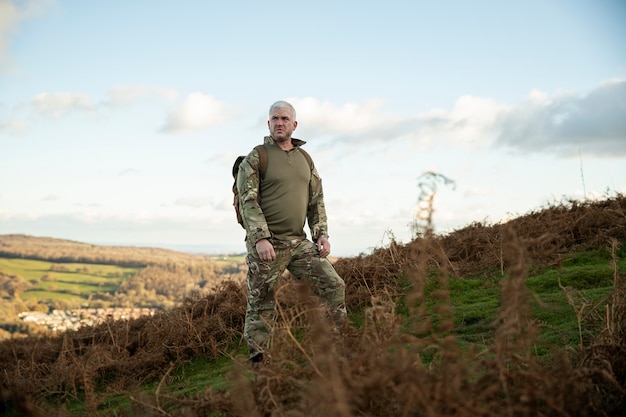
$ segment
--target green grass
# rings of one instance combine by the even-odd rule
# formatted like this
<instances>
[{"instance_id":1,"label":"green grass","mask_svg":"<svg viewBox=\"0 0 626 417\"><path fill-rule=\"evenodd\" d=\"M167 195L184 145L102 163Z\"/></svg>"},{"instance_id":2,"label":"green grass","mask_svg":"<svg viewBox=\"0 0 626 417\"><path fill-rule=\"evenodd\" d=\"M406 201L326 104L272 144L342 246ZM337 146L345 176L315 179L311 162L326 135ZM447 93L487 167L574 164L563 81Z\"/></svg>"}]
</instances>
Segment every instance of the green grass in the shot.
<instances>
[{"instance_id":1,"label":"green grass","mask_svg":"<svg viewBox=\"0 0 626 417\"><path fill-rule=\"evenodd\" d=\"M145 400L149 402L153 400L158 390L162 397L162 407L167 408L167 398L179 398L200 396L209 388L216 390L226 390L231 388L226 376L232 369L232 360L226 355L214 361L199 357L184 364L163 379L168 383L163 384L159 381L153 381L143 386L134 400L139 401ZM132 409L133 399L127 394L113 394L104 396L99 405L99 411L105 412L109 415L123 414L128 416ZM67 411L76 416L83 416L89 414L85 407L85 399L81 398L65 404ZM240 349L232 354L243 354L244 350Z\"/></svg>"},{"instance_id":2,"label":"green grass","mask_svg":"<svg viewBox=\"0 0 626 417\"><path fill-rule=\"evenodd\" d=\"M83 273L61 272L49 272L48 275L51 280L62 282L77 283L91 285L112 285L119 286L124 281L124 277L113 277L97 275L87 275Z\"/></svg>"},{"instance_id":3,"label":"green grass","mask_svg":"<svg viewBox=\"0 0 626 417\"><path fill-rule=\"evenodd\" d=\"M30 290L32 291L27 291L21 294L21 298L24 300L29 300L34 299L40 301L65 301L74 303L78 303L82 302L86 299L81 296L73 294L50 291L36 290Z\"/></svg>"},{"instance_id":4,"label":"green grass","mask_svg":"<svg viewBox=\"0 0 626 417\"><path fill-rule=\"evenodd\" d=\"M44 261L14 258L0 258L0 272L10 275L14 275L30 282L33 286L20 295L23 300L36 299L40 301L78 301L87 299L90 295L98 293L113 293L125 279L137 273L141 269L113 265L70 263L56 263Z\"/></svg>"},{"instance_id":5,"label":"green grass","mask_svg":"<svg viewBox=\"0 0 626 417\"><path fill-rule=\"evenodd\" d=\"M527 277L526 282L530 304L532 321L540 326L539 342L544 346L536 350L539 355L548 353L551 347L575 347L580 345L582 336L583 343L592 339L595 335L593 330L583 324L579 330L577 312L581 310L581 305L572 306L560 284L564 287L569 287L579 298L578 303L586 302L591 306L597 306L605 300L612 288L614 277L611 255L607 250L597 250L572 255L559 267L549 269ZM497 272L495 275L484 278L448 278L448 289L455 325L455 332L460 342L483 344L494 337L495 323L501 304L500 296L502 279ZM425 306L435 327L442 320L436 312L437 306L442 302L438 293L442 288L442 282L436 277L430 277L425 289ZM619 271L626 271L626 253L622 250L616 254L619 260L617 266ZM409 308L401 301L398 305L397 312L407 318ZM580 318L588 323L594 319L588 313L593 310L587 306ZM411 323L405 323L404 329L411 329Z\"/></svg>"},{"instance_id":6,"label":"green grass","mask_svg":"<svg viewBox=\"0 0 626 417\"><path fill-rule=\"evenodd\" d=\"M176 384L170 384L168 388L174 396L189 396L201 394L209 387L220 390L224 390L229 388L229 384L226 378L226 374L232 369L232 360L228 357L224 356L215 361L210 361L204 358L197 358L176 371L172 376L174 381L179 382Z\"/></svg>"},{"instance_id":7,"label":"green grass","mask_svg":"<svg viewBox=\"0 0 626 417\"><path fill-rule=\"evenodd\" d=\"M33 289L35 291L42 291L55 292L57 291L70 293L83 296L87 296L92 293L99 292L113 293L119 284L108 284L104 285L100 284L82 283L80 281L72 282L68 282L57 280L51 281L44 281L37 284Z\"/></svg>"},{"instance_id":8,"label":"green grass","mask_svg":"<svg viewBox=\"0 0 626 417\"><path fill-rule=\"evenodd\" d=\"M65 277L72 277L79 280L118 280L119 283L126 277L131 276L138 272L140 268L123 267L114 265L69 263L56 263L44 261L16 258L0 258L0 271L10 275L16 275L29 281L41 279L45 275Z\"/></svg>"},{"instance_id":9,"label":"green grass","mask_svg":"<svg viewBox=\"0 0 626 417\"><path fill-rule=\"evenodd\" d=\"M15 258L0 258L0 273L17 276L21 279L29 282L31 286L19 294L19 298L25 301L36 302L41 304L58 303L64 308L73 308L84 307L86 302L97 294L112 294L126 278L136 274L141 268L122 267L113 265L70 263L61 263ZM9 322L15 319L12 317L0 317L0 319Z\"/></svg>"},{"instance_id":10,"label":"green grass","mask_svg":"<svg viewBox=\"0 0 626 417\"><path fill-rule=\"evenodd\" d=\"M49 272L51 264L50 262L24 259L14 259L0 258L0 271L10 275L16 275L28 281L37 281L44 275Z\"/></svg>"}]
</instances>

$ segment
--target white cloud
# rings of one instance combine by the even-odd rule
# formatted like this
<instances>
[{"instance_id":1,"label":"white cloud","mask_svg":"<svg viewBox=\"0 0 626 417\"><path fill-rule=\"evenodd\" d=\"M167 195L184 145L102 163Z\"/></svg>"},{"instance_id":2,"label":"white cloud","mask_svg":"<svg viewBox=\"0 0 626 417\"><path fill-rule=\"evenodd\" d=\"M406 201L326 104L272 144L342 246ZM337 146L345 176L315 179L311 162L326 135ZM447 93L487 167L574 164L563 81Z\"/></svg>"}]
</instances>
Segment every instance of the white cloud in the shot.
<instances>
[{"instance_id":1,"label":"white cloud","mask_svg":"<svg viewBox=\"0 0 626 417\"><path fill-rule=\"evenodd\" d=\"M0 3L0 57L5 55L8 42L8 36L20 20L21 16L16 4L11 1L3 0Z\"/></svg>"},{"instance_id":2,"label":"white cloud","mask_svg":"<svg viewBox=\"0 0 626 417\"><path fill-rule=\"evenodd\" d=\"M563 156L577 155L580 148L586 156L613 157L626 155L626 80L611 80L600 85L586 94L560 92L551 94L532 89L524 102L514 105L501 103L490 97L461 96L450 110L436 109L412 116L385 113L383 109L384 100L376 99L339 106L312 98L290 99L304 122L299 129L313 136L325 135L335 137L335 143L405 141L414 145L428 146L438 141L444 141L449 146L467 146L478 148L493 145L505 147L517 153L548 152Z\"/></svg>"},{"instance_id":3,"label":"white cloud","mask_svg":"<svg viewBox=\"0 0 626 417\"><path fill-rule=\"evenodd\" d=\"M440 109L434 109L429 112L416 116L419 121L418 130L418 136L422 138L440 138L446 141L448 145L458 145L481 146L488 144L494 133L495 122L501 114L510 108L506 105L498 103L495 99L470 96L463 96L458 99L450 112Z\"/></svg>"},{"instance_id":4,"label":"white cloud","mask_svg":"<svg viewBox=\"0 0 626 417\"><path fill-rule=\"evenodd\" d=\"M333 137L333 143L353 144L369 142L386 143L398 141L425 148L442 141L448 146L483 148L492 145L500 146L517 153L548 152L564 156L578 155L580 150L587 156L613 157L626 155L626 80L612 80L601 84L585 94L569 92L548 93L533 89L524 101L514 105L501 103L491 97L461 96L449 110L438 109L411 115L402 115L385 110L385 99L372 99L361 102L349 102L339 105L309 97L288 99L296 108L300 125L296 136ZM31 100L29 107L40 114L57 118L75 112L96 111L105 106L123 106L149 97L174 101L179 94L175 89L142 85L117 86L108 91L108 99L98 103L86 94L66 92L40 93ZM176 133L193 131L218 124L232 117L234 113L226 111L226 104L207 94L195 92L187 95L181 103L170 111L167 122L162 131ZM25 132L28 128L25 119L18 118L14 110L12 115L0 122L0 131L16 134ZM24 105L13 107L24 111Z\"/></svg>"},{"instance_id":5,"label":"white cloud","mask_svg":"<svg viewBox=\"0 0 626 417\"><path fill-rule=\"evenodd\" d=\"M39 13L48 6L52 2L49 0L29 0L22 1L0 0L0 64L8 60L6 55L11 34L16 31L20 22L27 18Z\"/></svg>"},{"instance_id":6,"label":"white cloud","mask_svg":"<svg viewBox=\"0 0 626 417\"><path fill-rule=\"evenodd\" d=\"M172 88L156 87L140 84L138 85L117 86L108 90L109 99L106 103L115 107L120 106L128 105L142 99L156 95L158 98L162 98L168 101L173 101L179 97L178 91Z\"/></svg>"},{"instance_id":7,"label":"white cloud","mask_svg":"<svg viewBox=\"0 0 626 417\"><path fill-rule=\"evenodd\" d=\"M383 142L405 138L407 134L414 131L416 123L415 118L388 112L383 109L386 100L378 98L371 99L360 102L348 102L339 106L326 101L320 101L311 97L287 99L293 104L297 111L299 123L299 133L294 136L302 135L306 137L331 136L335 137L335 143L340 142L352 143L357 142Z\"/></svg>"},{"instance_id":8,"label":"white cloud","mask_svg":"<svg viewBox=\"0 0 626 417\"><path fill-rule=\"evenodd\" d=\"M401 120L400 116L391 115L382 113L381 109L386 101L382 99L372 99L359 103L350 102L346 103L341 106L336 106L326 101L322 102L312 97L306 97L301 99L295 98L290 100L296 109L298 113L304 115L298 119L305 118L307 124L313 125L322 131L343 135L358 135L373 130L378 130L382 126L389 123L394 123Z\"/></svg>"},{"instance_id":9,"label":"white cloud","mask_svg":"<svg viewBox=\"0 0 626 417\"><path fill-rule=\"evenodd\" d=\"M498 103L495 99L467 96L463 96L458 99L451 111L440 109L434 109L428 112L415 115L401 115L384 111L385 99L372 99L359 103L349 102L339 106L310 97L302 98L293 98L289 100L297 110L302 128L309 135L333 135L340 141L351 142L355 141L362 142L368 141L383 142L394 140L401 140L415 144L426 146L434 142L434 139L443 139L450 145L471 145L484 146L493 135L494 124L501 113L507 110L508 106Z\"/></svg>"},{"instance_id":10,"label":"white cloud","mask_svg":"<svg viewBox=\"0 0 626 417\"><path fill-rule=\"evenodd\" d=\"M613 157L626 155L626 80L613 80L601 84L587 94L559 93L551 96L534 90L525 102L509 111L497 122L496 127L499 131L497 144L523 153L542 152L550 152L566 156L577 155L581 148L586 155Z\"/></svg>"},{"instance_id":11,"label":"white cloud","mask_svg":"<svg viewBox=\"0 0 626 417\"><path fill-rule=\"evenodd\" d=\"M166 132L178 133L202 129L209 126L218 124L228 119L231 116L226 112L224 103L217 100L211 96L198 92L194 92L187 96L181 105L171 111L165 126L162 130Z\"/></svg>"},{"instance_id":12,"label":"white cloud","mask_svg":"<svg viewBox=\"0 0 626 417\"><path fill-rule=\"evenodd\" d=\"M4 121L0 121L0 132L6 132L10 134L16 135L25 133L28 129L27 123L22 120L13 118L15 119L11 119Z\"/></svg>"},{"instance_id":13,"label":"white cloud","mask_svg":"<svg viewBox=\"0 0 626 417\"><path fill-rule=\"evenodd\" d=\"M87 94L67 92L58 92L50 93L44 92L37 95L31 100L31 106L37 111L42 114L50 116L59 117L75 111L98 110L102 108L109 107L113 108L127 106L146 99L156 99L160 101L164 100L170 102L175 100L179 95L178 91L172 88L148 86L149 85L135 85L117 86L112 88L107 91L107 97L103 100L98 102Z\"/></svg>"},{"instance_id":14,"label":"white cloud","mask_svg":"<svg viewBox=\"0 0 626 417\"><path fill-rule=\"evenodd\" d=\"M131 103L135 101L141 97L146 95L150 93L151 89L149 86L143 85L133 85L131 86L118 86L113 88L109 90L110 101L112 105L116 106L121 105L126 105Z\"/></svg>"},{"instance_id":15,"label":"white cloud","mask_svg":"<svg viewBox=\"0 0 626 417\"><path fill-rule=\"evenodd\" d=\"M97 109L90 97L86 94L62 92L52 93L43 92L39 94L32 99L31 103L35 110L46 116L59 117L69 112L78 111L91 111Z\"/></svg>"},{"instance_id":16,"label":"white cloud","mask_svg":"<svg viewBox=\"0 0 626 417\"><path fill-rule=\"evenodd\" d=\"M0 131L15 135L26 132L33 120L28 123L21 117L31 112L47 117L59 118L69 116L78 112L98 112L102 110L108 111L133 104L141 100L155 100L159 102L173 102L179 95L178 91L172 88L141 85L116 86L107 91L106 98L99 101L86 94L77 92L42 92L33 97L28 103L21 103L14 105L12 109L7 111L8 115L2 121L0 118Z\"/></svg>"}]
</instances>

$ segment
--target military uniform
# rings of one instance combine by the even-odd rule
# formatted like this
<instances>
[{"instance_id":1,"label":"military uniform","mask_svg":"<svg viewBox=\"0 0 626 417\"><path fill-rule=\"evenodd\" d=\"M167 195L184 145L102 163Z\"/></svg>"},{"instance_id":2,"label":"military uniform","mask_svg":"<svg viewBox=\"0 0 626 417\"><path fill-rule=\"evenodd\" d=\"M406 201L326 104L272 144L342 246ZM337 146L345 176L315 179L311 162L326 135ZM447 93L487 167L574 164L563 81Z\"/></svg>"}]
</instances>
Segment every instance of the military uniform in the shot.
<instances>
[{"instance_id":1,"label":"military uniform","mask_svg":"<svg viewBox=\"0 0 626 417\"><path fill-rule=\"evenodd\" d=\"M327 307L336 322L340 322L346 318L345 297L345 283L327 259L319 256L316 244L306 239L304 225L307 220L313 241L327 236L327 218L324 204L321 179L314 166L309 164L299 148L306 142L292 137L293 148L287 152L281 149L270 135L263 140L268 156L267 169L262 179L259 173L259 154L256 149L249 153L240 165L237 180L240 208L246 233L248 275L247 275L248 299L244 331L244 337L248 345L251 359L263 352L268 346L271 328L275 320L275 288L284 270L288 269L297 279L311 282L316 293ZM273 261L261 261L256 249L256 243L261 239L268 239L274 247L277 258Z\"/></svg>"}]
</instances>

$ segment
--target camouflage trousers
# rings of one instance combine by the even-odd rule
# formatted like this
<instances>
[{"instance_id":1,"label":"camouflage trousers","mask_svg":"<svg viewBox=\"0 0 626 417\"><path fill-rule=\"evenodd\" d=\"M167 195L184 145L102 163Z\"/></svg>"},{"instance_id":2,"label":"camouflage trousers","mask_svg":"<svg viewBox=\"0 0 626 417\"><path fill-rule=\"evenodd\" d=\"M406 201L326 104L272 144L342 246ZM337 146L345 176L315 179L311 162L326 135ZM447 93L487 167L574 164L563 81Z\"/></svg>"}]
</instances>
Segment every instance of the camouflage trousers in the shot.
<instances>
[{"instance_id":1,"label":"camouflage trousers","mask_svg":"<svg viewBox=\"0 0 626 417\"><path fill-rule=\"evenodd\" d=\"M248 292L247 308L244 329L244 337L248 345L249 353L251 358L264 351L268 348L271 330L274 324L276 317L275 290L280 278L287 268L298 280L307 281L311 283L317 296L328 309L332 318L338 323L346 319L345 294L345 284L328 259L320 257L316 245L309 240L303 239L284 241L269 238L274 247L277 258L273 261L262 261L259 257L254 243L247 242L247 258L248 272L246 281Z\"/></svg>"}]
</instances>

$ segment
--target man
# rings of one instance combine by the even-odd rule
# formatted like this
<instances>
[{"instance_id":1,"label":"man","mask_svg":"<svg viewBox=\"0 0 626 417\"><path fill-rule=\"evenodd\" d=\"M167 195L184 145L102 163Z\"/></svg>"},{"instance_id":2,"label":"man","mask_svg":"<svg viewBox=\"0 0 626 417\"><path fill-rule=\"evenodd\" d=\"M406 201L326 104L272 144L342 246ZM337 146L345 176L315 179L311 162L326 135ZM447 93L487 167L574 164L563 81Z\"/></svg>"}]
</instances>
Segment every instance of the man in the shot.
<instances>
[{"instance_id":1,"label":"man","mask_svg":"<svg viewBox=\"0 0 626 417\"><path fill-rule=\"evenodd\" d=\"M236 182L240 199L240 208L246 233L247 258L248 272L247 277L248 299L244 330L244 337L248 345L251 362L264 361L263 353L268 349L271 329L275 320L275 290L281 275L287 268L298 280L306 280L313 284L316 293L328 309L337 326L346 318L345 297L345 284L327 258L332 248L328 239L327 222L321 180L314 164L300 147L306 142L291 137L297 126L296 113L292 105L284 101L279 101L270 106L268 124L270 135L265 137L264 146L267 156L267 167L262 178L259 169L261 156L257 149L253 149L241 163ZM308 221L312 241L306 239L304 229L305 221Z\"/></svg>"}]
</instances>

